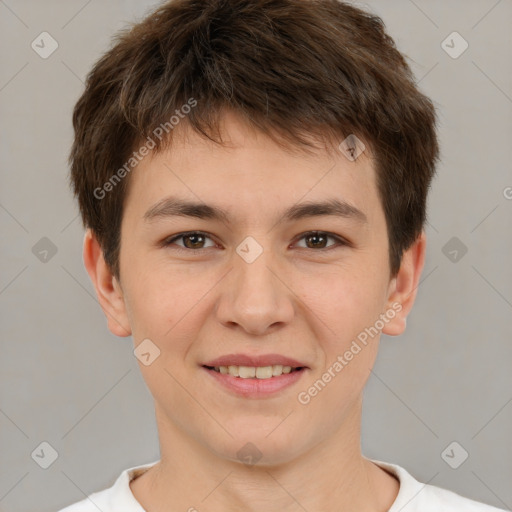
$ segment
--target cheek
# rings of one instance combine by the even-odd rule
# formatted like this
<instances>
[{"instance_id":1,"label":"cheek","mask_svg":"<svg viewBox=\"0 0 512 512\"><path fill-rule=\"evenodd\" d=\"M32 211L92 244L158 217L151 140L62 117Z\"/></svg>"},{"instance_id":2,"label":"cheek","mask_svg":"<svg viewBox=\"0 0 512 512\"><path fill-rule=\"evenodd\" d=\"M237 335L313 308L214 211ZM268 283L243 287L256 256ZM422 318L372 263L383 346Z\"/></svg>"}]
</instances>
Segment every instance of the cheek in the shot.
<instances>
[{"instance_id":1,"label":"cheek","mask_svg":"<svg viewBox=\"0 0 512 512\"><path fill-rule=\"evenodd\" d=\"M325 279L312 279L324 284L324 288L315 288L315 294L308 290L307 305L319 321L315 321L318 331L315 336L320 349L323 353L321 367L316 368L309 385L313 385L311 392L304 390L311 400L312 409L322 415L322 410L337 411L335 415L338 421L343 413L343 407L357 399L367 380L376 358L380 334L380 325L376 323L382 313L384 292L385 288L380 269L376 267L373 273L366 267L359 269L353 268L346 272L333 273ZM308 289L308 283L303 281L304 290Z\"/></svg>"},{"instance_id":2,"label":"cheek","mask_svg":"<svg viewBox=\"0 0 512 512\"><path fill-rule=\"evenodd\" d=\"M298 396L299 409L306 413L306 419L323 417L322 428L327 432L335 429L353 410L354 405L360 397L376 359L380 335L380 330L374 327L382 311L382 299L378 285L372 275L361 276L353 274L352 278L342 279L333 275L329 281L329 292L308 295L309 306L321 320L316 337L323 354L321 367L317 367L301 389L302 395Z\"/></svg>"},{"instance_id":3,"label":"cheek","mask_svg":"<svg viewBox=\"0 0 512 512\"><path fill-rule=\"evenodd\" d=\"M323 274L319 273L310 276L302 275L297 293L309 310L313 312L317 318L321 320L324 327L335 345L341 345L369 325L373 325L381 312L385 297L386 284L382 278L382 271L375 266L373 272L370 265L363 265L357 268L354 266L336 269Z\"/></svg>"},{"instance_id":4,"label":"cheek","mask_svg":"<svg viewBox=\"0 0 512 512\"><path fill-rule=\"evenodd\" d=\"M206 292L214 286L214 280L210 283L207 274L198 279L197 274L189 272L189 269L151 266L151 269L132 273L127 290L128 303L127 307L130 318L134 336L151 337L151 335L163 341L173 336L173 332L180 331L190 318L194 317L195 309L204 298Z\"/></svg>"}]
</instances>

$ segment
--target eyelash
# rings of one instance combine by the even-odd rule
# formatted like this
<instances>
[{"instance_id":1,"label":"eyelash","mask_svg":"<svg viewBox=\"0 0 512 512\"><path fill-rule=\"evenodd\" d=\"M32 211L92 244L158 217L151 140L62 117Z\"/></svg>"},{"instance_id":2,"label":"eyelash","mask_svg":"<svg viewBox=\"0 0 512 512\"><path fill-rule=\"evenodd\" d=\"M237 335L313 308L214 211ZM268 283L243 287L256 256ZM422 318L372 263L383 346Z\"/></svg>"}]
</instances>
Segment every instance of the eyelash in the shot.
<instances>
[{"instance_id":1,"label":"eyelash","mask_svg":"<svg viewBox=\"0 0 512 512\"><path fill-rule=\"evenodd\" d=\"M308 236L313 235L323 235L336 240L338 243L329 247L317 249L305 248L301 248L307 250L319 252L324 252L344 246L352 247L352 245L349 241L331 233L322 231L310 231L301 235L297 240L297 242ZM211 237L208 233L200 231L191 231L178 234L164 240L161 245L164 247L169 247L177 240L193 235L201 235L211 239ZM195 254L213 247L193 249L186 248L178 246L174 246L173 250Z\"/></svg>"}]
</instances>

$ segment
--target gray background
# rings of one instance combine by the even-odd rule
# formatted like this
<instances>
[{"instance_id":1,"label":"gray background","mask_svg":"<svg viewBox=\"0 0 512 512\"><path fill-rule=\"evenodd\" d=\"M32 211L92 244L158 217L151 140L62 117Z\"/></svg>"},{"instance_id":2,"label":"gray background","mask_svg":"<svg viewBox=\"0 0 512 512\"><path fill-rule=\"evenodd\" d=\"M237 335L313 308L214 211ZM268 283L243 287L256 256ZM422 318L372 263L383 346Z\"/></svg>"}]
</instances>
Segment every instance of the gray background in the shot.
<instances>
[{"instance_id":1,"label":"gray background","mask_svg":"<svg viewBox=\"0 0 512 512\"><path fill-rule=\"evenodd\" d=\"M2 236L0 282L1 339L0 376L0 510L51 512L110 485L124 468L159 459L159 452L152 400L139 372L131 339L112 336L82 262L83 229L67 181L67 157L72 138L71 111L83 88L84 76L106 48L114 31L142 16L155 2L128 0L102 1L0 0L0 37L2 61L0 72L0 224ZM415 307L409 317L406 333L398 338L383 336L379 358L366 390L363 420L363 451L366 456L403 465L418 479L503 508L512 508L512 374L509 369L512 358L512 199L511 142L512 129L511 0L479 0L376 0L362 4L382 16L399 49L407 54L421 88L432 98L439 110L442 159L430 196L427 259ZM42 31L48 31L60 46L48 59L42 59L30 46ZM440 43L455 30L469 43L469 48L455 60L444 51ZM48 469L42 469L30 456L44 440L54 447L59 457ZM440 455L453 440L462 445L450 453L454 465L466 449L470 457L455 470ZM47 246L50 239L58 252L44 256L35 249ZM457 40L447 39L454 52L462 47Z\"/></svg>"}]
</instances>

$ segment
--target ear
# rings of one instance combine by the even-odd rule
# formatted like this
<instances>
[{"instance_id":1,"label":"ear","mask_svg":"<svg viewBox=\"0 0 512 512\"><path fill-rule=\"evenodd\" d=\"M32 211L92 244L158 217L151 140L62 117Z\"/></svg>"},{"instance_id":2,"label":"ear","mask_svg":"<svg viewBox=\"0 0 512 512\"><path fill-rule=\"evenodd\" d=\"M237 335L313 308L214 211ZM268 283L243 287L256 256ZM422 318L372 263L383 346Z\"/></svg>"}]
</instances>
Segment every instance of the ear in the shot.
<instances>
[{"instance_id":1,"label":"ear","mask_svg":"<svg viewBox=\"0 0 512 512\"><path fill-rule=\"evenodd\" d=\"M103 257L103 252L96 238L91 229L87 229L84 239L83 250L83 256L84 264L94 286L97 294L98 300L107 318L108 326L109 330L115 335L122 337L126 337L131 335L131 330L121 287L111 272Z\"/></svg>"},{"instance_id":2,"label":"ear","mask_svg":"<svg viewBox=\"0 0 512 512\"><path fill-rule=\"evenodd\" d=\"M382 333L392 336L397 336L403 333L406 327L406 320L407 316L411 310L415 300L420 277L424 266L426 247L426 235L424 230L408 250L404 252L400 268L397 275L390 281L388 292L388 300L387 311L395 310L396 314L385 326L382 330Z\"/></svg>"}]
</instances>

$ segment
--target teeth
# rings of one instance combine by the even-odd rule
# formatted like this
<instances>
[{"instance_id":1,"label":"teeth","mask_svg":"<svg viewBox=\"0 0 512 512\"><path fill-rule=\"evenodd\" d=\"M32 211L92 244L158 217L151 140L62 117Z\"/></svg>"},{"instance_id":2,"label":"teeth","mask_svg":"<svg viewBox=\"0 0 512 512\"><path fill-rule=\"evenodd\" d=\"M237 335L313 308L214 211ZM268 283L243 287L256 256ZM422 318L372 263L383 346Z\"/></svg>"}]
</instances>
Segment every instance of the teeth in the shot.
<instances>
[{"instance_id":1,"label":"teeth","mask_svg":"<svg viewBox=\"0 0 512 512\"><path fill-rule=\"evenodd\" d=\"M257 367L255 371L255 374L256 378L261 379L267 379L272 377L273 375L273 367L271 366L267 366L265 367Z\"/></svg>"},{"instance_id":2,"label":"teeth","mask_svg":"<svg viewBox=\"0 0 512 512\"><path fill-rule=\"evenodd\" d=\"M275 365L271 368L273 369L272 375L274 376L278 376L282 374L283 372L283 365Z\"/></svg>"},{"instance_id":3,"label":"teeth","mask_svg":"<svg viewBox=\"0 0 512 512\"><path fill-rule=\"evenodd\" d=\"M238 368L238 376L241 378L254 378L256 375L256 368L254 367L249 367L241 366L239 367Z\"/></svg>"},{"instance_id":4,"label":"teeth","mask_svg":"<svg viewBox=\"0 0 512 512\"><path fill-rule=\"evenodd\" d=\"M250 378L267 379L289 373L295 369L290 366L276 365L261 367L257 367L237 366L231 365L229 366L224 366L214 367L214 370L222 374L229 374L229 375L241 378Z\"/></svg>"}]
</instances>

